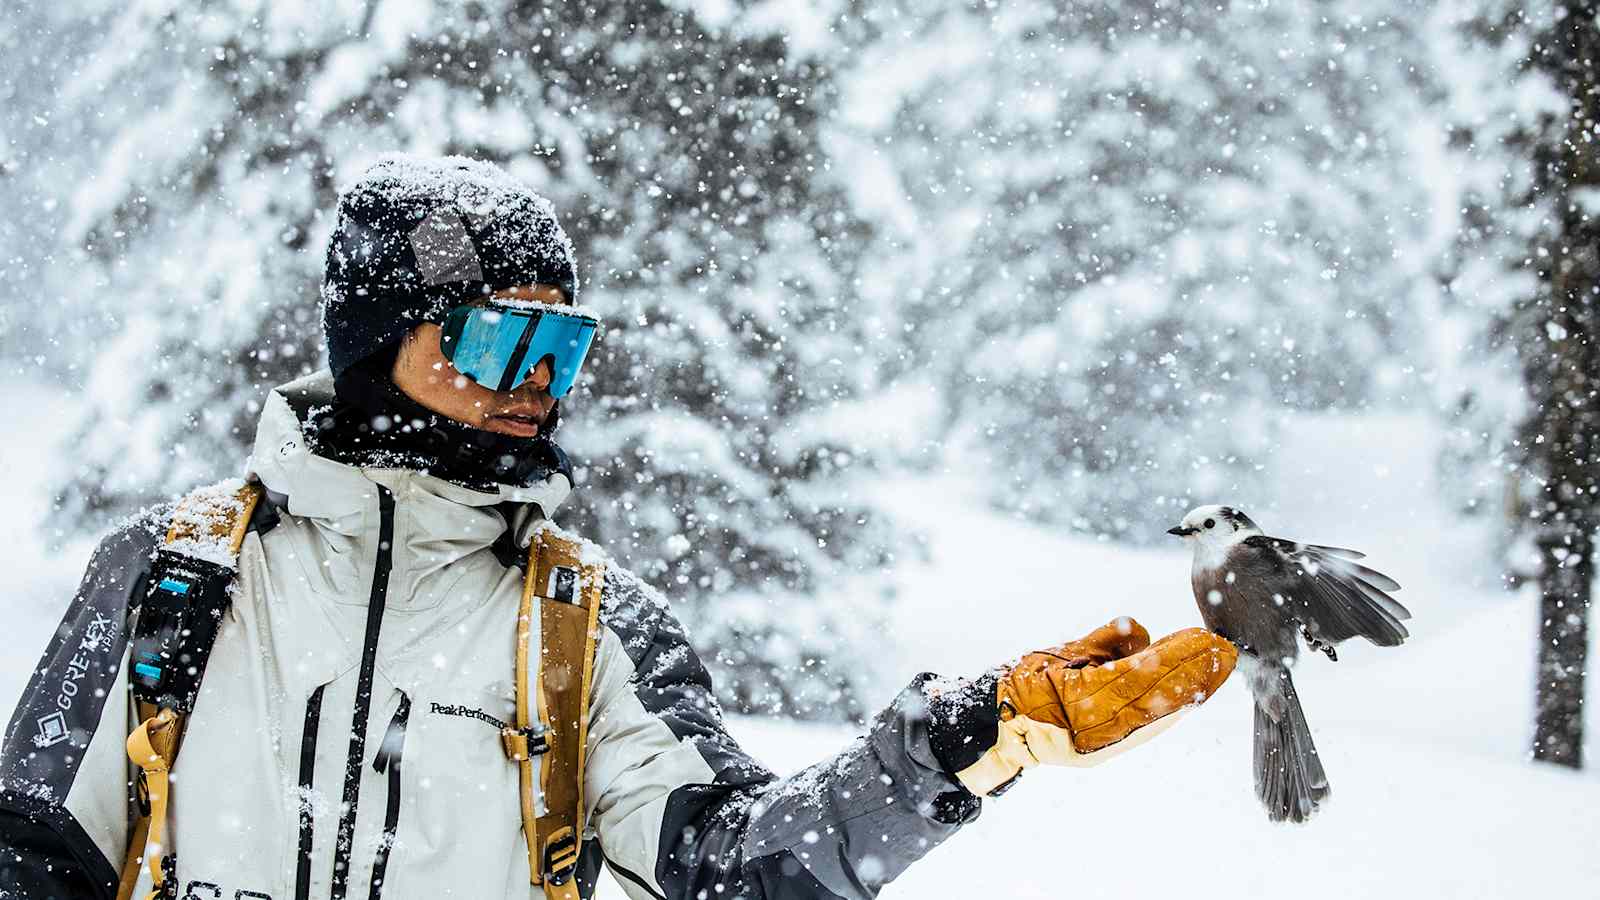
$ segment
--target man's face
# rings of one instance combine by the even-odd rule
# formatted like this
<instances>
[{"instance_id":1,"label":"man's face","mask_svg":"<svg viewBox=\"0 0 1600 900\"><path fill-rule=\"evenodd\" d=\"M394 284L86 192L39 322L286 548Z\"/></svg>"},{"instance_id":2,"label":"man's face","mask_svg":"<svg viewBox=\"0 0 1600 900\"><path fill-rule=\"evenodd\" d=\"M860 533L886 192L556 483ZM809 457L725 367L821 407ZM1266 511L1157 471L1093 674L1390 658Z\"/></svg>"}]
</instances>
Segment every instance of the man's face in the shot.
<instances>
[{"instance_id":1,"label":"man's face","mask_svg":"<svg viewBox=\"0 0 1600 900\"><path fill-rule=\"evenodd\" d=\"M423 324L414 329L403 343L391 374L394 384L409 397L430 410L467 425L498 433L520 437L534 437L539 433L556 401L548 392L551 376L550 363L541 360L529 379L510 391L495 391L461 374L443 355L440 345L442 329L436 324ZM538 284L499 291L492 297L565 304L569 302L561 288L551 285Z\"/></svg>"}]
</instances>

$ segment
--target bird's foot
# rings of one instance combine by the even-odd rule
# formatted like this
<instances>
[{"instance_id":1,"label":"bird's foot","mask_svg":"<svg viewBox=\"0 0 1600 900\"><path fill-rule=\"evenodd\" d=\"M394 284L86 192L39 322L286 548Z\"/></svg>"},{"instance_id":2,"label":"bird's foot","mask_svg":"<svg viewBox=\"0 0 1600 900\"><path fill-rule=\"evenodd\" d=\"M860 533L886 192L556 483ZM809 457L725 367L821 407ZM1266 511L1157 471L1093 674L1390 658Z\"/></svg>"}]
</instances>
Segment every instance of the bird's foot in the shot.
<instances>
[{"instance_id":1,"label":"bird's foot","mask_svg":"<svg viewBox=\"0 0 1600 900\"><path fill-rule=\"evenodd\" d=\"M1309 626L1301 624L1301 633L1311 651L1321 651L1332 661L1337 662L1338 658L1335 647L1331 643L1325 642L1314 635Z\"/></svg>"}]
</instances>

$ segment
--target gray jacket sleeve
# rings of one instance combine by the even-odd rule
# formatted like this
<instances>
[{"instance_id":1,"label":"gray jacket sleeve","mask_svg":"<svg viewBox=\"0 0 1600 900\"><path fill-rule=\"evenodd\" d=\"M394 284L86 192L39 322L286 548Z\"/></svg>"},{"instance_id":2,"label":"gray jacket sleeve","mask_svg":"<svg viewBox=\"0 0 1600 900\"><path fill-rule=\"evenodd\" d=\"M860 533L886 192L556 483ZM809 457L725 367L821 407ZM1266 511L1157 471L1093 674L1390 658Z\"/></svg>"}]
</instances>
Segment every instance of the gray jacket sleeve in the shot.
<instances>
[{"instance_id":1,"label":"gray jacket sleeve","mask_svg":"<svg viewBox=\"0 0 1600 900\"><path fill-rule=\"evenodd\" d=\"M153 515L114 532L100 544L75 595L21 697L0 744L0 898L113 898L128 835L129 777L125 749L130 713L124 673L130 618L160 532L158 516Z\"/></svg>"},{"instance_id":2,"label":"gray jacket sleeve","mask_svg":"<svg viewBox=\"0 0 1600 900\"><path fill-rule=\"evenodd\" d=\"M610 568L601 615L605 629L597 658L585 800L600 851L632 897L680 900L704 897L811 900L870 898L908 866L978 815L980 802L943 771L930 745L928 704L923 691L924 676L902 691L861 737L837 755L786 778L778 778L746 754L725 729L708 674L660 595L626 570Z\"/></svg>"}]
</instances>

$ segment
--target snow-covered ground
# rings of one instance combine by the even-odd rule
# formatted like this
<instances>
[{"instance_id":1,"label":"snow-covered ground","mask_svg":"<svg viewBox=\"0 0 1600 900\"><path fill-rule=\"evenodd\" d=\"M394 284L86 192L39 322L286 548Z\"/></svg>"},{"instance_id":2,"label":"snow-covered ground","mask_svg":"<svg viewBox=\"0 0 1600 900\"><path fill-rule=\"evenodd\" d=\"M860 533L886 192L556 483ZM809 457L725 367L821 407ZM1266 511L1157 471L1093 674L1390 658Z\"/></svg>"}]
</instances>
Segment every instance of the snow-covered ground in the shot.
<instances>
[{"instance_id":1,"label":"snow-covered ground","mask_svg":"<svg viewBox=\"0 0 1600 900\"><path fill-rule=\"evenodd\" d=\"M1165 736L1097 770L1035 771L981 818L886 889L884 897L1066 898L1084 893L1110 897L1324 898L1381 897L1435 898L1598 897L1600 888L1600 771L1570 772L1528 762L1536 621L1533 601L1501 590L1482 551L1482 525L1458 521L1440 508L1432 481L1435 441L1425 423L1397 417L1297 421L1273 490L1257 492L1277 500L1246 510L1270 533L1363 549L1373 565L1403 583L1399 597L1413 612L1411 641L1396 650L1346 643L1337 664L1304 655L1295 677L1334 790L1332 801L1308 826L1272 826L1255 803L1250 778L1250 701L1237 680ZM903 605L894 632L895 682L927 669L949 674L970 672L1041 644L1080 634L1121 612L1137 616L1156 634L1199 623L1188 584L1189 555L1181 550L1137 550L1051 534L992 515L952 511L982 509L960 480L899 485L897 511L931 535L931 564L902 573ZM783 724L740 722L749 746L776 767L798 767L831 751L846 735ZM1588 757L1594 766L1600 717L1590 713ZM987 561L974 567L973 542L993 549Z\"/></svg>"},{"instance_id":2,"label":"snow-covered ground","mask_svg":"<svg viewBox=\"0 0 1600 900\"><path fill-rule=\"evenodd\" d=\"M1346 644L1337 664L1306 657L1296 676L1333 787L1334 801L1307 827L1272 826L1262 816L1249 785L1249 696L1236 682L1166 736L1099 769L1031 772L1019 787L885 891L885 898L1171 897L1424 898L1594 897L1600 890L1600 772L1571 773L1528 762L1535 616L1532 599L1500 591L1481 552L1481 524L1460 522L1441 509L1432 485L1433 433L1417 419L1366 417L1299 421L1271 490L1254 492L1273 499L1248 510L1268 532L1360 548L1405 586L1399 598L1414 612L1411 642L1395 651ZM887 485L901 519L929 535L930 560L898 573L900 606L886 638L884 700L916 672L968 673L1033 647L1073 637L1117 614L1133 614L1157 634L1199 622L1187 587L1188 558L1179 548L1135 550L1047 532L983 511L978 485L952 476ZM0 709L7 715L87 556L88 544L78 541L51 553L36 523L49 498L39 476L56 466L55 434L33 427L50 391L16 387L0 392L0 494L10 508L0 528L11 589L1 606L8 639L0 648ZM793 771L832 752L851 737L847 729L742 719L733 725L750 750L780 771ZM1600 753L1600 716L1590 715L1590 760ZM615 900L623 895L609 885L600 896Z\"/></svg>"}]
</instances>

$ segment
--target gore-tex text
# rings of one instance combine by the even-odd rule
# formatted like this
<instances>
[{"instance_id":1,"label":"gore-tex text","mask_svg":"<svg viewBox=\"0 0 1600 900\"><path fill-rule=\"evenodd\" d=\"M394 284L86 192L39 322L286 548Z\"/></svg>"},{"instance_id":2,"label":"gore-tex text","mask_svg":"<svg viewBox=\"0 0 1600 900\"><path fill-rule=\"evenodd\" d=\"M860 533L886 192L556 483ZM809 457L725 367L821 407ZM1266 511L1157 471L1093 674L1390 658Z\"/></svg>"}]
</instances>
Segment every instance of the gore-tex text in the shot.
<instances>
[{"instance_id":1,"label":"gore-tex text","mask_svg":"<svg viewBox=\"0 0 1600 900\"><path fill-rule=\"evenodd\" d=\"M70 710L79 691L78 682L85 677L97 657L103 657L114 648L119 629L115 620L96 612L87 626L75 652L68 660L59 682L53 703L57 711L39 718L37 732L32 739L35 746L43 749L67 739L69 735L62 712Z\"/></svg>"}]
</instances>

